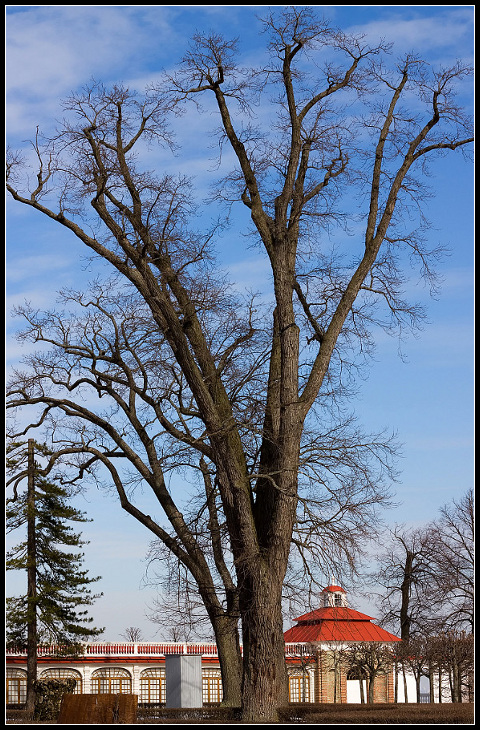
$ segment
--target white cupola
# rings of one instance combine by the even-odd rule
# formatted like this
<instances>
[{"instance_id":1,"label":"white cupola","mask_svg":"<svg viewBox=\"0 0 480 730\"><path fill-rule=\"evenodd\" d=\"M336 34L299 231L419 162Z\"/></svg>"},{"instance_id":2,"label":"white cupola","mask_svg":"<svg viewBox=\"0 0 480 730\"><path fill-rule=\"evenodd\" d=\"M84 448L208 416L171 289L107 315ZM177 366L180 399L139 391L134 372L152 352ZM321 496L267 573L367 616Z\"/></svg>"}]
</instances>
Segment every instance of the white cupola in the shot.
<instances>
[{"instance_id":1,"label":"white cupola","mask_svg":"<svg viewBox=\"0 0 480 730\"><path fill-rule=\"evenodd\" d=\"M335 585L335 581L333 577L331 579L331 585L323 589L321 593L322 605L323 608L332 607L347 607L348 605L346 596L346 592L341 586Z\"/></svg>"}]
</instances>

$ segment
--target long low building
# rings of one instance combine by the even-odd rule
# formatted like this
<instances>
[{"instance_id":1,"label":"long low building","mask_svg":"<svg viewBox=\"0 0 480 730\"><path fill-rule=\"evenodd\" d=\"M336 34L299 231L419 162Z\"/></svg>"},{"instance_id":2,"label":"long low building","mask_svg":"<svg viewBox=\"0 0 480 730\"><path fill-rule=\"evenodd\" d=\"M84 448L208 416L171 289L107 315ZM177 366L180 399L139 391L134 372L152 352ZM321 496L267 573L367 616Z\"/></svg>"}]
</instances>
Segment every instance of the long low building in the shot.
<instances>
[{"instance_id":1,"label":"long low building","mask_svg":"<svg viewBox=\"0 0 480 730\"><path fill-rule=\"evenodd\" d=\"M321 592L321 607L296 619L296 625L285 632L285 652L289 681L289 697L291 702L359 702L367 698L367 683L358 667L349 669L346 652L356 646L363 646L374 643L379 646L393 647L400 639L375 624L372 618L348 607L344 589L331 584ZM75 692L84 694L127 693L137 694L139 703L157 704L166 702L166 679L165 664L167 655L201 656L202 671L203 705L220 704L222 697L222 681L216 644L200 643L141 642L109 643L93 642L85 645L81 654L74 656L62 655L61 648L53 646L38 646L38 679L74 678L76 682ZM7 706L20 706L26 701L26 652L11 649L7 651L6 690ZM404 684L397 682L392 665L377 673L374 686L374 702L404 701ZM409 678L408 701L415 701L415 685Z\"/></svg>"}]
</instances>

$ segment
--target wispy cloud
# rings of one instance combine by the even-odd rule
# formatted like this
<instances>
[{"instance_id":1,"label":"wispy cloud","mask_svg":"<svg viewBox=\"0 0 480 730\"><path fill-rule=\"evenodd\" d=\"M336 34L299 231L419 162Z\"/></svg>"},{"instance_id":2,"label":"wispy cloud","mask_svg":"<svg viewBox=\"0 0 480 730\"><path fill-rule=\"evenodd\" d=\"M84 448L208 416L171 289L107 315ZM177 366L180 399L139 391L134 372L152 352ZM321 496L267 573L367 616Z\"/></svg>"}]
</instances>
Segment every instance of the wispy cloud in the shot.
<instances>
[{"instance_id":1,"label":"wispy cloud","mask_svg":"<svg viewBox=\"0 0 480 730\"><path fill-rule=\"evenodd\" d=\"M114 77L117 81L123 76L130 75L143 54L151 52L155 45L168 43L172 35L170 27L166 21L167 12L161 7L150 9L146 20L144 10L132 6L38 6L25 12L7 13L6 54L6 117L7 127L20 133L31 129L32 122L44 122L37 116L48 118L52 111L58 114L58 100L94 76L102 80ZM32 108L36 116L32 120Z\"/></svg>"},{"instance_id":2,"label":"wispy cloud","mask_svg":"<svg viewBox=\"0 0 480 730\"><path fill-rule=\"evenodd\" d=\"M456 8L446 7L444 12L434 12L428 17L421 17L414 7L390 8L383 6L389 16L350 27L349 31L365 34L372 42L381 38L394 42L394 50L398 53L418 52L420 55L437 50L444 52L454 48L457 53L459 48L463 46L464 52L469 53L473 39L473 17L471 8Z\"/></svg>"},{"instance_id":3,"label":"wispy cloud","mask_svg":"<svg viewBox=\"0 0 480 730\"><path fill-rule=\"evenodd\" d=\"M56 254L42 253L38 255L25 256L16 260L14 265L6 267L6 279L7 283L18 283L26 280L32 277L36 277L48 274L54 275L63 270L68 271L72 264L72 259Z\"/></svg>"}]
</instances>

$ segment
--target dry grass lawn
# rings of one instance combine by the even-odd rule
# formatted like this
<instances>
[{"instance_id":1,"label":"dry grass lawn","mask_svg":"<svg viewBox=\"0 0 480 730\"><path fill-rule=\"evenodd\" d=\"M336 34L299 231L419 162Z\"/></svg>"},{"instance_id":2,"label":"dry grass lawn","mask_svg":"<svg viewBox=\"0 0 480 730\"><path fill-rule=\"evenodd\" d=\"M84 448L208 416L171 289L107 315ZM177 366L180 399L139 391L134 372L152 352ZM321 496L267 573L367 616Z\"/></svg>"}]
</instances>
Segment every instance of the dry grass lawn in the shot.
<instances>
[{"instance_id":1,"label":"dry grass lawn","mask_svg":"<svg viewBox=\"0 0 480 730\"><path fill-rule=\"evenodd\" d=\"M467 724L475 724L474 715L474 705L470 703L463 704L379 704L373 705L359 704L339 705L341 704L291 705L283 710L278 724L380 724L384 725L429 724L441 725L450 724L460 725ZM136 724L242 724L236 712L227 708L213 707L194 710L176 710L156 707L145 711L140 707ZM7 724L56 724L55 721L29 721L21 711L7 711Z\"/></svg>"}]
</instances>

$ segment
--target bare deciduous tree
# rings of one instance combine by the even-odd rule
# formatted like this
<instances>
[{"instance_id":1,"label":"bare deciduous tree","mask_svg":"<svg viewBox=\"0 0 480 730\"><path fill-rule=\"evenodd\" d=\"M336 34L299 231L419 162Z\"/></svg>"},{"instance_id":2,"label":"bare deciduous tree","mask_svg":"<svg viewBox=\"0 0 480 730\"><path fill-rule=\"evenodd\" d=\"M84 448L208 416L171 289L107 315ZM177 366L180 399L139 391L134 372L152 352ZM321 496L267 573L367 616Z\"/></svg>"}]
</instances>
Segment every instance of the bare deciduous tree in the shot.
<instances>
[{"instance_id":1,"label":"bare deciduous tree","mask_svg":"<svg viewBox=\"0 0 480 730\"><path fill-rule=\"evenodd\" d=\"M374 703L374 695L375 681L379 675L390 672L394 663L394 654L392 648L379 642L357 642L342 650L342 660L346 664L350 671L356 673L361 683L365 677L367 684L367 703Z\"/></svg>"},{"instance_id":2,"label":"bare deciduous tree","mask_svg":"<svg viewBox=\"0 0 480 730\"><path fill-rule=\"evenodd\" d=\"M42 423L50 414L53 436L63 440L60 413L76 427L75 449L106 467L124 508L167 544L189 567L225 651L237 652L235 633L215 591L209 561L167 488L158 432L211 463L234 572L243 643L242 708L245 721L275 720L277 708L288 701L280 599L296 523L301 524L308 495L298 490L304 435L310 433L333 381L339 381L371 344L371 324L380 324L387 310L386 328L415 324L420 312L402 297L404 251L412 252L427 277L431 274L422 238L422 220L407 233L409 202L420 203L426 160L466 146L472 139L469 124L455 100L455 88L471 71L460 63L438 73L411 56L389 70L381 61L385 46L370 47L363 38L349 37L315 18L313 8L285 8L263 20L270 37L270 64L247 75L236 60L236 44L215 36L197 35L178 73L140 99L119 86L110 91L98 86L72 97L65 106L69 117L56 137L44 145L38 135L33 147L38 163L33 189L22 178L17 154L9 158L7 189L15 200L34 209L76 236L91 252L105 260L136 291L148 313L149 340L130 345L134 333L113 327L114 337L104 343L102 330L84 325L82 346L78 352L78 324L64 325L64 342L51 342L65 354L65 366L54 359L44 374L19 375L10 391L11 407L43 406ZM143 170L134 154L143 144L168 141L167 122L182 103L208 96L214 101L221 127L221 139L236 159L236 168L223 182L218 198L244 204L271 268L274 297L269 312L268 347L258 340L252 317L242 316L240 329L218 318L225 291L207 265L209 235L201 236L186 226L192 211L185 182ZM173 529L172 535L130 501L114 461L121 454L155 494ZM362 228L339 260L328 227L352 218ZM175 363L168 386L159 377L156 400L146 390L147 366L159 359L163 374ZM81 399L84 386L112 399L115 406L100 415ZM261 131L248 122L259 94L263 105L269 88L277 97L265 110L266 127ZM55 323L32 319L30 335L41 338L51 324L58 328L62 314ZM262 384L245 395L243 368ZM120 412L127 417L126 431L118 431L110 422ZM316 74L308 78L302 65L312 58ZM330 55L323 69L316 65L316 52ZM80 363L90 357L90 373L85 376ZM148 426L138 415L150 410Z\"/></svg>"},{"instance_id":3,"label":"bare deciduous tree","mask_svg":"<svg viewBox=\"0 0 480 730\"><path fill-rule=\"evenodd\" d=\"M415 679L416 695L415 702L420 703L420 682L422 676L429 676L431 663L431 655L429 649L429 638L424 635L417 635L402 641L396 648L396 652L397 658L402 666L404 677L406 671L411 673ZM407 701L408 696L406 692L405 696Z\"/></svg>"},{"instance_id":4,"label":"bare deciduous tree","mask_svg":"<svg viewBox=\"0 0 480 730\"><path fill-rule=\"evenodd\" d=\"M429 533L428 528L407 529L397 526L389 534L391 544L387 552L382 552L378 559L379 569L374 575L374 582L384 590L379 596L383 622L399 631L401 640L407 642L414 636L425 633L425 624L428 614L428 606L425 601L426 587L430 580L431 565L428 556Z\"/></svg>"},{"instance_id":5,"label":"bare deciduous tree","mask_svg":"<svg viewBox=\"0 0 480 730\"><path fill-rule=\"evenodd\" d=\"M141 642L143 639L141 628L133 626L127 627L122 635L125 640L131 642Z\"/></svg>"},{"instance_id":6,"label":"bare deciduous tree","mask_svg":"<svg viewBox=\"0 0 480 730\"><path fill-rule=\"evenodd\" d=\"M474 687L474 639L473 634L468 634L460 630L450 630L429 638L429 651L438 674L439 692L443 693L443 700L447 695L445 691L445 683L442 678L447 679L447 686L450 692L450 698L452 702L473 701ZM439 700L442 701L442 697L439 693Z\"/></svg>"},{"instance_id":7,"label":"bare deciduous tree","mask_svg":"<svg viewBox=\"0 0 480 730\"><path fill-rule=\"evenodd\" d=\"M473 636L474 630L474 500L473 490L469 489L458 501L454 500L441 508L439 518L432 523L429 533L428 552L431 574L426 599L430 607L431 619L434 630L461 630L465 627Z\"/></svg>"},{"instance_id":8,"label":"bare deciduous tree","mask_svg":"<svg viewBox=\"0 0 480 730\"><path fill-rule=\"evenodd\" d=\"M387 552L383 552L378 558L379 568L372 577L386 591L379 597L383 612L383 620L398 630L403 641L408 641L413 637L431 635L453 628L467 627L473 634L474 622L474 509L473 490L468 490L462 498L442 507L440 511L440 517L420 528L409 529L397 527L390 533L390 546Z\"/></svg>"}]
</instances>

